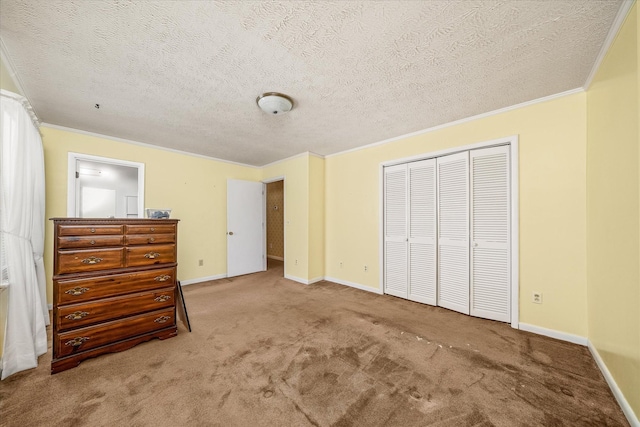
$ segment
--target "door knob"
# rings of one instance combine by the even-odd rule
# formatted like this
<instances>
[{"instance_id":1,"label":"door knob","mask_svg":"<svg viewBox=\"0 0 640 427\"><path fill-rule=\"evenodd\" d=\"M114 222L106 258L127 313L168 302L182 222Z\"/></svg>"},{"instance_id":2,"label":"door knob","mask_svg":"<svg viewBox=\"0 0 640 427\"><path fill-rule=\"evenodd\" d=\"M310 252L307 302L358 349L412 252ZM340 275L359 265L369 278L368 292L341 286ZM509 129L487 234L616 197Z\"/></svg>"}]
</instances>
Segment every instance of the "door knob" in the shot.
<instances>
[{"instance_id":1,"label":"door knob","mask_svg":"<svg viewBox=\"0 0 640 427\"><path fill-rule=\"evenodd\" d=\"M235 233L231 232L228 232L229 235L233 235Z\"/></svg>"}]
</instances>

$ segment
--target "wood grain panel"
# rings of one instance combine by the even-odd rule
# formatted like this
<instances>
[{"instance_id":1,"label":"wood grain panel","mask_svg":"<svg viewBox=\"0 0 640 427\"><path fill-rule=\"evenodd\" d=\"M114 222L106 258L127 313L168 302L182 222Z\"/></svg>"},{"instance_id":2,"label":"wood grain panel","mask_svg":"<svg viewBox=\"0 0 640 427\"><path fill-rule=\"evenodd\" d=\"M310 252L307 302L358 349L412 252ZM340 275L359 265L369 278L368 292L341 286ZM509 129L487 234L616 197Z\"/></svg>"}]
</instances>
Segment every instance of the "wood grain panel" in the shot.
<instances>
[{"instance_id":1,"label":"wood grain panel","mask_svg":"<svg viewBox=\"0 0 640 427\"><path fill-rule=\"evenodd\" d=\"M124 266L124 248L116 248L112 249L98 249L86 250L66 251L64 250L58 251L58 257L57 270L54 274L76 273L80 272L102 270L113 268L120 268Z\"/></svg>"},{"instance_id":2,"label":"wood grain panel","mask_svg":"<svg viewBox=\"0 0 640 427\"><path fill-rule=\"evenodd\" d=\"M124 243L124 236L108 235L97 235L95 236L78 236L58 237L58 248L62 249L67 248L82 248L97 247L120 246Z\"/></svg>"},{"instance_id":3,"label":"wood grain panel","mask_svg":"<svg viewBox=\"0 0 640 427\"><path fill-rule=\"evenodd\" d=\"M57 298L55 303L59 305L84 302L106 297L129 294L137 292L174 286L176 282L176 267L171 267L131 273L116 274L83 278L58 279L54 280L54 294Z\"/></svg>"},{"instance_id":4,"label":"wood grain panel","mask_svg":"<svg viewBox=\"0 0 640 427\"><path fill-rule=\"evenodd\" d=\"M175 234L136 234L134 235L129 235L125 236L125 240L127 245L138 245L159 244L174 243L176 242L176 238Z\"/></svg>"},{"instance_id":5,"label":"wood grain panel","mask_svg":"<svg viewBox=\"0 0 640 427\"><path fill-rule=\"evenodd\" d=\"M174 243L170 245L153 245L137 247L126 247L126 266L130 267L137 266L143 266L168 263L172 263L176 261L176 247Z\"/></svg>"},{"instance_id":6,"label":"wood grain panel","mask_svg":"<svg viewBox=\"0 0 640 427\"><path fill-rule=\"evenodd\" d=\"M175 325L175 308L173 307L167 310L160 310L136 316L104 323L99 325L76 329L68 332L56 333L53 339L56 355L59 357L65 357L79 352L84 351L143 334Z\"/></svg>"},{"instance_id":7,"label":"wood grain panel","mask_svg":"<svg viewBox=\"0 0 640 427\"><path fill-rule=\"evenodd\" d=\"M90 225L58 225L58 236L68 236L91 235L113 235L122 234L125 228L121 225L101 225L94 224Z\"/></svg>"},{"instance_id":8,"label":"wood grain panel","mask_svg":"<svg viewBox=\"0 0 640 427\"><path fill-rule=\"evenodd\" d=\"M168 307L172 307L175 303L175 287L159 290L105 299L88 303L68 305L58 308L55 319L58 331L63 331L72 328L76 328L110 320L120 319L124 317L157 310Z\"/></svg>"},{"instance_id":9,"label":"wood grain panel","mask_svg":"<svg viewBox=\"0 0 640 427\"><path fill-rule=\"evenodd\" d=\"M176 230L175 224L137 224L133 225L125 225L126 234L175 234Z\"/></svg>"}]
</instances>

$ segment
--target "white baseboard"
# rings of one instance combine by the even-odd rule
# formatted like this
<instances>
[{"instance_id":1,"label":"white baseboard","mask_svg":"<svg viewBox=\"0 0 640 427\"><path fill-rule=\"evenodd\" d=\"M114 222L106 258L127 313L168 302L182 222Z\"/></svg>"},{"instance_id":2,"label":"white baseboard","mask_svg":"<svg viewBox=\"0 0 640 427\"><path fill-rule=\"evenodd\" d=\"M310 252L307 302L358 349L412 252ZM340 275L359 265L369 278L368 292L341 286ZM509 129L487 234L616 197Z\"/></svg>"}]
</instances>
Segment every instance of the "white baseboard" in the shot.
<instances>
[{"instance_id":1,"label":"white baseboard","mask_svg":"<svg viewBox=\"0 0 640 427\"><path fill-rule=\"evenodd\" d=\"M287 279L300 283L307 285L309 284L307 280L294 276L290 275L285 273L284 276Z\"/></svg>"},{"instance_id":2,"label":"white baseboard","mask_svg":"<svg viewBox=\"0 0 640 427\"><path fill-rule=\"evenodd\" d=\"M525 323L519 323L519 329L525 331L530 332L565 341L585 346L587 346L588 341L586 337L584 337L555 330L545 328L538 326Z\"/></svg>"},{"instance_id":3,"label":"white baseboard","mask_svg":"<svg viewBox=\"0 0 640 427\"><path fill-rule=\"evenodd\" d=\"M216 280L224 278L228 277L227 276L226 274L220 274L218 275L210 276L192 279L186 280L181 280L180 283L182 287L189 285L203 282Z\"/></svg>"},{"instance_id":4,"label":"white baseboard","mask_svg":"<svg viewBox=\"0 0 640 427\"><path fill-rule=\"evenodd\" d=\"M382 290L357 283L353 282L347 281L333 277L325 277L324 280L351 287L361 290L370 292L375 293L380 295L384 294Z\"/></svg>"},{"instance_id":5,"label":"white baseboard","mask_svg":"<svg viewBox=\"0 0 640 427\"><path fill-rule=\"evenodd\" d=\"M630 405L619 388L616 382L593 344L588 340L588 347L598 366L610 388L613 394L630 424L633 427L640 427L640 422Z\"/></svg>"},{"instance_id":6,"label":"white baseboard","mask_svg":"<svg viewBox=\"0 0 640 427\"><path fill-rule=\"evenodd\" d=\"M267 258L272 259L278 260L280 261L284 261L284 258L283 257L279 257L274 255L267 255Z\"/></svg>"}]
</instances>

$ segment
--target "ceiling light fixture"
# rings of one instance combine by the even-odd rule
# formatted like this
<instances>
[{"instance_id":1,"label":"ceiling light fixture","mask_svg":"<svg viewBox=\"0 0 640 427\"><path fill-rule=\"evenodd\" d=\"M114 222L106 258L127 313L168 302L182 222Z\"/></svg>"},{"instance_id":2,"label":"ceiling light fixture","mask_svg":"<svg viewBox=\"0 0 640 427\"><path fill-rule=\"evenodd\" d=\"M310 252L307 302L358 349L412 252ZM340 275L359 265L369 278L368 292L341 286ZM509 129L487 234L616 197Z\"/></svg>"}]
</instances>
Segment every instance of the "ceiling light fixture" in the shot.
<instances>
[{"instance_id":1,"label":"ceiling light fixture","mask_svg":"<svg viewBox=\"0 0 640 427\"><path fill-rule=\"evenodd\" d=\"M273 115L282 114L290 111L293 107L293 101L291 97L277 92L267 92L257 97L256 101L258 105L265 113Z\"/></svg>"}]
</instances>

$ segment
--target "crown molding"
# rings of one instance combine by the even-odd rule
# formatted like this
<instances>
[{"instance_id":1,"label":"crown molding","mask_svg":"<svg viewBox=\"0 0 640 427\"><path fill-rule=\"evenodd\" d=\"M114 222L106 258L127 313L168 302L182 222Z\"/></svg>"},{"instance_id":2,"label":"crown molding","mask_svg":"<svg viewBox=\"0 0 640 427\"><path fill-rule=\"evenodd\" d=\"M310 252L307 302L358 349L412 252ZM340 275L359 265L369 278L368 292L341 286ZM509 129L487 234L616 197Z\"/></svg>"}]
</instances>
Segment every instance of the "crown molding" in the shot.
<instances>
[{"instance_id":1,"label":"crown molding","mask_svg":"<svg viewBox=\"0 0 640 427\"><path fill-rule=\"evenodd\" d=\"M636 0L623 0L623 1L620 7L607 36L601 47L600 51L586 80L583 86L584 90L588 89L608 51L615 39L635 1Z\"/></svg>"},{"instance_id":2,"label":"crown molding","mask_svg":"<svg viewBox=\"0 0 640 427\"><path fill-rule=\"evenodd\" d=\"M274 166L281 163L293 160L297 158L307 156L311 156L323 159L326 157L324 156L313 152L307 151L286 158L269 163L262 166L259 168L266 168Z\"/></svg>"},{"instance_id":3,"label":"crown molding","mask_svg":"<svg viewBox=\"0 0 640 427\"><path fill-rule=\"evenodd\" d=\"M325 155L325 158L329 158L390 143L408 138L425 134L446 128L501 114L510 111L549 101L578 93L584 92L584 89L582 87L528 101L477 115L454 121L395 137L369 144L331 154Z\"/></svg>"},{"instance_id":4,"label":"crown molding","mask_svg":"<svg viewBox=\"0 0 640 427\"><path fill-rule=\"evenodd\" d=\"M47 123L42 123L41 127L76 133L88 136L100 138L139 146L147 148L155 149L193 157L201 158L218 162L226 163L249 168L260 169L261 167L212 157L188 152L141 142L92 132L53 124Z\"/></svg>"}]
</instances>

